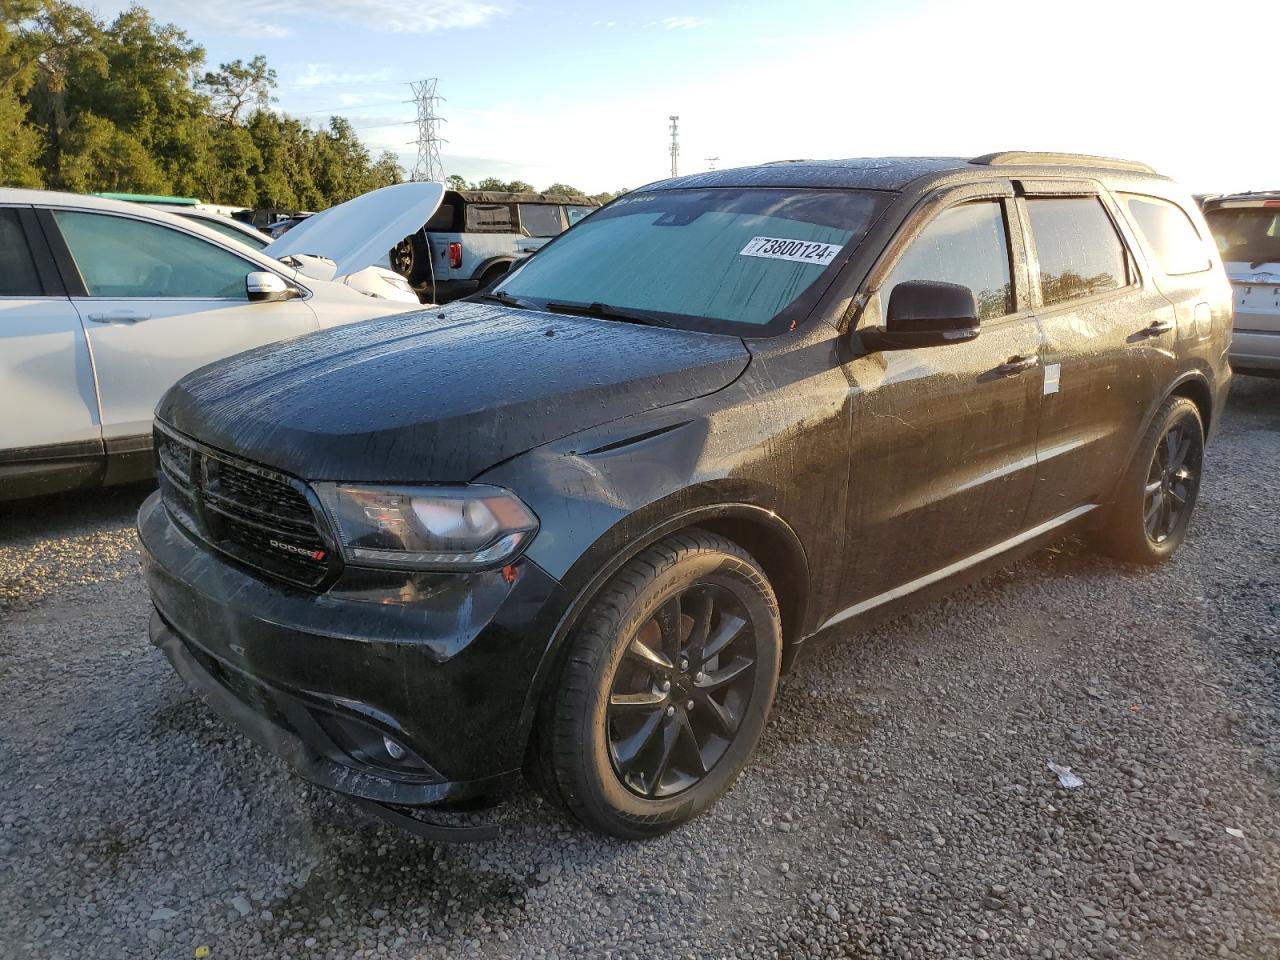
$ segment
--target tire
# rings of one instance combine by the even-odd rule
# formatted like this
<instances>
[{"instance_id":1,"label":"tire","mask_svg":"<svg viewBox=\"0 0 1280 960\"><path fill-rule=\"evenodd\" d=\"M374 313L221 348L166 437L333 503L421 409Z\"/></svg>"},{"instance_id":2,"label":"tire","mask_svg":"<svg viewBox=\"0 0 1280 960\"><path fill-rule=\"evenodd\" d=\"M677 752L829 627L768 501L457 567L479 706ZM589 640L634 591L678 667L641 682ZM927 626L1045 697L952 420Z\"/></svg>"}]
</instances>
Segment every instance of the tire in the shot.
<instances>
[{"instance_id":1,"label":"tire","mask_svg":"<svg viewBox=\"0 0 1280 960\"><path fill-rule=\"evenodd\" d=\"M510 264L501 264L489 268L483 273L479 281L477 292L483 292L492 288L504 276L510 271Z\"/></svg>"},{"instance_id":2,"label":"tire","mask_svg":"<svg viewBox=\"0 0 1280 960\"><path fill-rule=\"evenodd\" d=\"M392 248L390 256L391 266L412 285L430 281L430 260L431 254L429 245L424 237L419 233L405 238Z\"/></svg>"},{"instance_id":3,"label":"tire","mask_svg":"<svg viewBox=\"0 0 1280 960\"><path fill-rule=\"evenodd\" d=\"M1165 401L1146 432L1093 538L1096 545L1105 552L1124 561L1152 565L1167 560L1183 541L1198 496L1204 448L1204 430L1198 408L1190 399L1174 396Z\"/></svg>"},{"instance_id":4,"label":"tire","mask_svg":"<svg viewBox=\"0 0 1280 960\"><path fill-rule=\"evenodd\" d=\"M627 840L663 834L701 814L729 788L753 752L766 723L776 690L781 658L781 627L776 597L760 566L734 542L695 528L673 536L647 549L603 586L574 633L562 673L542 711L534 741L535 785L590 829Z\"/></svg>"}]
</instances>

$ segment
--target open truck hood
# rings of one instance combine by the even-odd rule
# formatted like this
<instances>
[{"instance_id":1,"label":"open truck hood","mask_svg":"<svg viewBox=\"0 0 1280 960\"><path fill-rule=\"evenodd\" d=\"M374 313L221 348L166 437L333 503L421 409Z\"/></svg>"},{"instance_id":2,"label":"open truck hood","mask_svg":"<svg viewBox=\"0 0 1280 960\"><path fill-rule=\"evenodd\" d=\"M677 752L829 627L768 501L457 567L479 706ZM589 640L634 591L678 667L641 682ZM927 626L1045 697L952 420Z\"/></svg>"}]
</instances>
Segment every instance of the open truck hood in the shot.
<instances>
[{"instance_id":1,"label":"open truck hood","mask_svg":"<svg viewBox=\"0 0 1280 960\"><path fill-rule=\"evenodd\" d=\"M384 264L391 247L421 228L442 203L446 187L439 182L408 182L380 188L311 216L265 247L262 253L277 259L293 255L306 255L325 258L335 263L333 278L341 278L373 265Z\"/></svg>"}]
</instances>

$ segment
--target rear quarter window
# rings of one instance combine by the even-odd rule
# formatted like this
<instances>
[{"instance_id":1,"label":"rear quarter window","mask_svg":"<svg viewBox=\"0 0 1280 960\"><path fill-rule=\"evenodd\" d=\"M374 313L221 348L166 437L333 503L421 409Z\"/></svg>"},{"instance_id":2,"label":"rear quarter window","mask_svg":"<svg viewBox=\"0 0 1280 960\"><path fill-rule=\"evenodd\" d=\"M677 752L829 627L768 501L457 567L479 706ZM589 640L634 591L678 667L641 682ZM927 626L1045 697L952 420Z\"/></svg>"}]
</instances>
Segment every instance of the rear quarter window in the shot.
<instances>
[{"instance_id":1,"label":"rear quarter window","mask_svg":"<svg viewBox=\"0 0 1280 960\"><path fill-rule=\"evenodd\" d=\"M430 232L451 232L454 228L456 207L449 202L441 205L427 222L424 228Z\"/></svg>"},{"instance_id":2,"label":"rear quarter window","mask_svg":"<svg viewBox=\"0 0 1280 960\"><path fill-rule=\"evenodd\" d=\"M44 292L16 210L10 209L0 209L0 296L34 297L43 296Z\"/></svg>"},{"instance_id":3,"label":"rear quarter window","mask_svg":"<svg viewBox=\"0 0 1280 960\"><path fill-rule=\"evenodd\" d=\"M1169 277L1200 272L1210 269L1212 263L1206 252L1204 240L1186 213L1176 204L1159 198L1129 194L1121 194L1127 210L1137 227L1140 239L1160 270Z\"/></svg>"},{"instance_id":4,"label":"rear quarter window","mask_svg":"<svg viewBox=\"0 0 1280 960\"><path fill-rule=\"evenodd\" d=\"M1027 206L1039 262L1039 272L1043 304L1049 306L1121 288L1129 283L1126 250L1099 197L1073 197L1029 198Z\"/></svg>"}]
</instances>

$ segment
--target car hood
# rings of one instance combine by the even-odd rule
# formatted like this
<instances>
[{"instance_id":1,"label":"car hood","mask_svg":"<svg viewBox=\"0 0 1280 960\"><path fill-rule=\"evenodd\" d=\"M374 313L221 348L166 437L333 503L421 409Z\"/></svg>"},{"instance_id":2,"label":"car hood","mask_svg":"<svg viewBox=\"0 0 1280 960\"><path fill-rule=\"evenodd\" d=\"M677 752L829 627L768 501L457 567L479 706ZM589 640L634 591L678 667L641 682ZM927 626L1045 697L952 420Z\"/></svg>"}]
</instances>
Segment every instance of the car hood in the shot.
<instances>
[{"instance_id":1,"label":"car hood","mask_svg":"<svg viewBox=\"0 0 1280 960\"><path fill-rule=\"evenodd\" d=\"M306 479L376 482L465 482L505 459L595 425L714 392L736 380L751 357L740 338L461 302L446 307L377 319L256 349L205 367L179 381L161 400L156 416L174 428L212 446Z\"/></svg>"},{"instance_id":2,"label":"car hood","mask_svg":"<svg viewBox=\"0 0 1280 960\"><path fill-rule=\"evenodd\" d=\"M262 253L277 259L292 255L307 255L326 258L335 264L334 277L342 277L372 265L384 264L389 250L399 242L423 226L441 204L446 187L438 182L406 182L374 190L309 217L264 248Z\"/></svg>"}]
</instances>

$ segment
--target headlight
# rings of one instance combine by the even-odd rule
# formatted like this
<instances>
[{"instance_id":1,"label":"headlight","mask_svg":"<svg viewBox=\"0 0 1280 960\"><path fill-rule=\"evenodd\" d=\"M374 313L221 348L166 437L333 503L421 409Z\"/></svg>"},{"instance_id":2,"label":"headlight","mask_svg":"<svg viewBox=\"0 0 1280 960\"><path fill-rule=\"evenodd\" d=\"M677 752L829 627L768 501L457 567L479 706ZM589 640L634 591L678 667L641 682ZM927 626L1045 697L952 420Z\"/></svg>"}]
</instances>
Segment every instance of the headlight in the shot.
<instances>
[{"instance_id":1,"label":"headlight","mask_svg":"<svg viewBox=\"0 0 1280 960\"><path fill-rule=\"evenodd\" d=\"M480 485L427 487L361 486L327 482L313 485L333 524L346 562L355 566L427 570L468 570L492 567L507 563L521 552L539 528L536 516L512 493L499 487Z\"/></svg>"}]
</instances>

